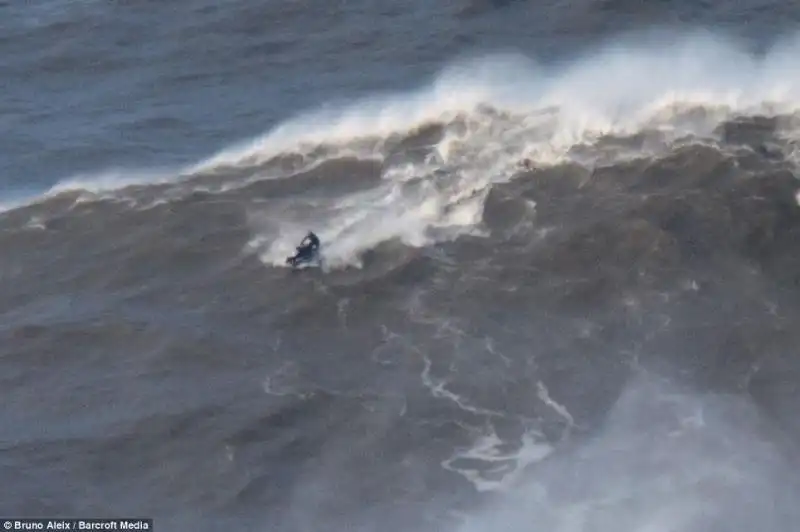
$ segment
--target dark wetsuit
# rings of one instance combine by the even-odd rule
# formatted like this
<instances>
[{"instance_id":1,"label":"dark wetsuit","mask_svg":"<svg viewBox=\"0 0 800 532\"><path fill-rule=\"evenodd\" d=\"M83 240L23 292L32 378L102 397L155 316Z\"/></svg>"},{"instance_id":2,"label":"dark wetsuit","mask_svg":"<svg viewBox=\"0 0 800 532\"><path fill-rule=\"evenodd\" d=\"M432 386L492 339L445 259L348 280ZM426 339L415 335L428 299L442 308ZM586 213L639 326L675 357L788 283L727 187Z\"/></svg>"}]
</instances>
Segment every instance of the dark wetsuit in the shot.
<instances>
[{"instance_id":1,"label":"dark wetsuit","mask_svg":"<svg viewBox=\"0 0 800 532\"><path fill-rule=\"evenodd\" d=\"M313 255L318 250L320 246L320 242L317 236L313 232L309 232L309 233L303 240L300 247L297 248L297 253L296 258L310 259ZM306 240L308 242L306 245Z\"/></svg>"},{"instance_id":2,"label":"dark wetsuit","mask_svg":"<svg viewBox=\"0 0 800 532\"><path fill-rule=\"evenodd\" d=\"M313 232L309 232L309 233L306 237L306 238L309 242L307 246L309 248L314 251L315 251L319 248L320 244L320 242L318 238Z\"/></svg>"}]
</instances>

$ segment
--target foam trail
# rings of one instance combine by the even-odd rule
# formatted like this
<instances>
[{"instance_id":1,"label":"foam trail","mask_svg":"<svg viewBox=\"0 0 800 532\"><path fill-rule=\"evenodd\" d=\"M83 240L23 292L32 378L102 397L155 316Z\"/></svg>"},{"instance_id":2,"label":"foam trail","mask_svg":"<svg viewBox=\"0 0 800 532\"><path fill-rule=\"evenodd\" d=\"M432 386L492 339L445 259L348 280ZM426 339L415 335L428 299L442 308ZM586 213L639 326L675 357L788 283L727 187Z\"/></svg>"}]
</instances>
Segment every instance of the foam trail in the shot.
<instances>
[{"instance_id":1,"label":"foam trail","mask_svg":"<svg viewBox=\"0 0 800 532\"><path fill-rule=\"evenodd\" d=\"M322 227L317 232L323 243L322 250L327 267L361 266L361 254L384 241L396 239L409 246L420 247L443 238L454 237L478 223L482 213L482 198L475 196L452 206L454 198L442 194L429 183L423 182L407 186L397 183L388 183L376 189L337 200L327 209L319 209L314 218L305 220L273 220L267 225L278 226L277 234L270 230L260 233L250 244L257 249L263 241L272 240L271 244L260 255L263 262L276 266L283 266L287 256L293 253L295 245L309 227Z\"/></svg>"}]
</instances>

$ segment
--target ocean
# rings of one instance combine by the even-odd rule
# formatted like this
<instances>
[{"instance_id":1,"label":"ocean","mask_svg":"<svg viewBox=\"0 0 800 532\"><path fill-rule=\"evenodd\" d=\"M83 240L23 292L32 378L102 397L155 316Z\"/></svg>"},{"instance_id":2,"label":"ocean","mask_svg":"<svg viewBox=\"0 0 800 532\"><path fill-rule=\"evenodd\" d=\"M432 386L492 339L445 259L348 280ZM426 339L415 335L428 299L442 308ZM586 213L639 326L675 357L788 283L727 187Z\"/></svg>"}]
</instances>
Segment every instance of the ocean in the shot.
<instances>
[{"instance_id":1,"label":"ocean","mask_svg":"<svg viewBox=\"0 0 800 532\"><path fill-rule=\"evenodd\" d=\"M800 205L800 4L767 0L736 2L581 0L304 1L300 0L143 1L33 0L0 3L0 184L0 383L0 517L152 517L156 531L370 532L787 532L800 529ZM292 270L285 261L309 229L322 239L323 267Z\"/></svg>"}]
</instances>

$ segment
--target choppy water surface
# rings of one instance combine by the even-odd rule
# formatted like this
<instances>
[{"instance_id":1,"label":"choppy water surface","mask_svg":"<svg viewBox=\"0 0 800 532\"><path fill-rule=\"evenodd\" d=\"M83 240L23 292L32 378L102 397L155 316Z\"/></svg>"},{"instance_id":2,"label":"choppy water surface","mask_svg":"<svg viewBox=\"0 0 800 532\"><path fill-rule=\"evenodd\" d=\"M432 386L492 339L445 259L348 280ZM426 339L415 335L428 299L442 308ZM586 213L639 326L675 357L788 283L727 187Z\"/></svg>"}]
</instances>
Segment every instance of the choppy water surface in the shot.
<instances>
[{"instance_id":1,"label":"choppy water surface","mask_svg":"<svg viewBox=\"0 0 800 532\"><path fill-rule=\"evenodd\" d=\"M343 2L323 6L304 2L96 2L87 0L0 4L4 209L0 217L0 376L4 397L0 431L0 514L35 516L152 516L160 530L581 531L785 531L800 528L798 461L800 222L797 176L800 151L800 42L794 34L800 10L788 3L713 4L469 2ZM309 228L321 236L327 267L292 272L283 261Z\"/></svg>"}]
</instances>

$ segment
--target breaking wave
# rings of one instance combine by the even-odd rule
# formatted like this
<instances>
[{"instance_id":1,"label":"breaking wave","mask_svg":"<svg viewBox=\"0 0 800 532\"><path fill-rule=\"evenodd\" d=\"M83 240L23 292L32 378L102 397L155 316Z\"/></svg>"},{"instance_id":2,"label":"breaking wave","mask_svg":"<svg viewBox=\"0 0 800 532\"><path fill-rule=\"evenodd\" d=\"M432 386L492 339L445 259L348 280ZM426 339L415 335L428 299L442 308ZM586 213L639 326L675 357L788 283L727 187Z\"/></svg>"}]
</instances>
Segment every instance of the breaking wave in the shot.
<instances>
[{"instance_id":1,"label":"breaking wave","mask_svg":"<svg viewBox=\"0 0 800 532\"><path fill-rule=\"evenodd\" d=\"M616 40L590 55L567 64L546 65L512 52L454 61L429 84L412 93L391 93L353 102L333 102L282 123L262 137L232 147L181 171L106 172L98 176L73 178L50 189L45 198L71 192L89 200L129 194L148 197L143 187L162 198L149 197L143 204L151 205L199 192L220 193L245 190L269 203L263 210L249 208L254 234L249 246L270 266L280 266L306 229L316 228L325 244L325 254L329 268L360 266L364 252L393 240L415 247L479 231L483 205L491 186L519 175L521 160L542 168L571 162L590 168L637 158L657 156L686 143L722 144L721 124L740 116L782 116L774 142L788 160L797 155L797 109L800 102L800 69L794 59L800 48L800 38L788 39L762 56L751 55L729 40L701 32L665 41L652 37L633 36ZM262 184L266 181L289 181L293 184Z\"/></svg>"}]
</instances>

